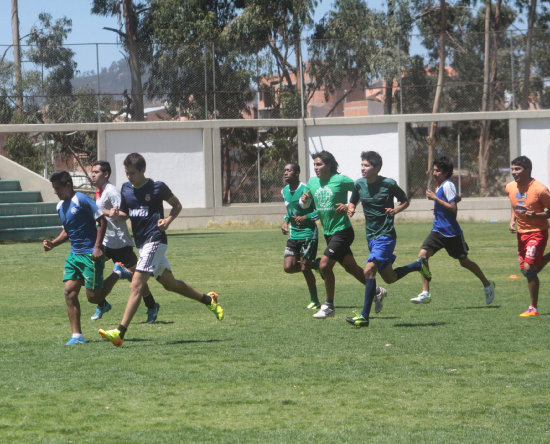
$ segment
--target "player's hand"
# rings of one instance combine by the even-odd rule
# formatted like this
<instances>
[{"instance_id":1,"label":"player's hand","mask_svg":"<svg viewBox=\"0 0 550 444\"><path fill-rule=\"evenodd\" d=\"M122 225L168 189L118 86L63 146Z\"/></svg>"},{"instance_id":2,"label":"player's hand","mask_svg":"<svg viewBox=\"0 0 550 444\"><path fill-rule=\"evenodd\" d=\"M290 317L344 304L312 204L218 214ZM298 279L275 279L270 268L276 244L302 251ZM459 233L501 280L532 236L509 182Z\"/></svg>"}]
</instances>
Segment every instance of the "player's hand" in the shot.
<instances>
[{"instance_id":1,"label":"player's hand","mask_svg":"<svg viewBox=\"0 0 550 444\"><path fill-rule=\"evenodd\" d=\"M525 213L524 213L526 217L528 217L532 218L536 217L536 212L532 210L526 210Z\"/></svg>"},{"instance_id":2,"label":"player's hand","mask_svg":"<svg viewBox=\"0 0 550 444\"><path fill-rule=\"evenodd\" d=\"M348 208L347 204L339 203L337 204L335 209L337 213L343 214L347 214L348 212Z\"/></svg>"},{"instance_id":3,"label":"player's hand","mask_svg":"<svg viewBox=\"0 0 550 444\"><path fill-rule=\"evenodd\" d=\"M108 217L113 218L117 218L119 215L119 211L118 207L114 207L109 210L109 212Z\"/></svg>"},{"instance_id":4,"label":"player's hand","mask_svg":"<svg viewBox=\"0 0 550 444\"><path fill-rule=\"evenodd\" d=\"M394 217L396 213L395 209L393 208L385 208L385 214L390 217Z\"/></svg>"},{"instance_id":5,"label":"player's hand","mask_svg":"<svg viewBox=\"0 0 550 444\"><path fill-rule=\"evenodd\" d=\"M169 223L166 219L159 219L157 225L157 226L161 231L165 231L168 229Z\"/></svg>"},{"instance_id":6,"label":"player's hand","mask_svg":"<svg viewBox=\"0 0 550 444\"><path fill-rule=\"evenodd\" d=\"M284 221L281 227L281 230L283 235L287 235L289 233L288 228L288 223L285 221Z\"/></svg>"},{"instance_id":7,"label":"player's hand","mask_svg":"<svg viewBox=\"0 0 550 444\"><path fill-rule=\"evenodd\" d=\"M308 191L307 193L303 193L300 199L301 199L304 205L307 206L309 203L311 199L311 192Z\"/></svg>"},{"instance_id":8,"label":"player's hand","mask_svg":"<svg viewBox=\"0 0 550 444\"><path fill-rule=\"evenodd\" d=\"M98 247L94 247L94 249L92 253L92 260L97 261L101 260L104 254L102 249Z\"/></svg>"},{"instance_id":9,"label":"player's hand","mask_svg":"<svg viewBox=\"0 0 550 444\"><path fill-rule=\"evenodd\" d=\"M431 190L426 190L426 197L430 200L434 200L436 196L434 192Z\"/></svg>"},{"instance_id":10,"label":"player's hand","mask_svg":"<svg viewBox=\"0 0 550 444\"><path fill-rule=\"evenodd\" d=\"M53 242L50 240L46 239L44 240L43 241L43 247L46 252L49 251L51 251L54 247Z\"/></svg>"},{"instance_id":11,"label":"player's hand","mask_svg":"<svg viewBox=\"0 0 550 444\"><path fill-rule=\"evenodd\" d=\"M295 215L294 220L297 225L301 225L306 222L306 217L304 216L296 216Z\"/></svg>"},{"instance_id":12,"label":"player's hand","mask_svg":"<svg viewBox=\"0 0 550 444\"><path fill-rule=\"evenodd\" d=\"M509 229L510 233L516 233L517 231L515 224L515 223L509 225Z\"/></svg>"}]
</instances>

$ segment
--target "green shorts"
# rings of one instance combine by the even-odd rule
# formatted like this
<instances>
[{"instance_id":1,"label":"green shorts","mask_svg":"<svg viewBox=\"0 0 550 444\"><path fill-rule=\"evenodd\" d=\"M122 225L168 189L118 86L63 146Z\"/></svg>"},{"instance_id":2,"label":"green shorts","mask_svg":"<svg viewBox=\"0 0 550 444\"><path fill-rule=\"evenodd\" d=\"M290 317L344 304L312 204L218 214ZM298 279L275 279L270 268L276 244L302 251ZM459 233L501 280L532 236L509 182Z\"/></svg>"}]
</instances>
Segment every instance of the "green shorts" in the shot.
<instances>
[{"instance_id":1,"label":"green shorts","mask_svg":"<svg viewBox=\"0 0 550 444\"><path fill-rule=\"evenodd\" d=\"M104 257L99 261L94 261L91 256L91 254L77 254L69 253L66 260L63 277L63 281L72 280L77 280L84 281L85 288L93 290L103 288L103 274L105 262Z\"/></svg>"}]
</instances>

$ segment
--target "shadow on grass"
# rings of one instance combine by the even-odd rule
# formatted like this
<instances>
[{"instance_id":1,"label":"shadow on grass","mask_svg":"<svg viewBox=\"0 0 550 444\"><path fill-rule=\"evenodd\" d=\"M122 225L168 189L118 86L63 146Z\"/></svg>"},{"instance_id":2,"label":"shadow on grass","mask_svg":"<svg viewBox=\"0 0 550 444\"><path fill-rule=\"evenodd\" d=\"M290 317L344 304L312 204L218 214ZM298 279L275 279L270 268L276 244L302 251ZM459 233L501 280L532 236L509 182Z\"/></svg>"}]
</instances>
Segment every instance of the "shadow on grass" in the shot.
<instances>
[{"instance_id":1,"label":"shadow on grass","mask_svg":"<svg viewBox=\"0 0 550 444\"><path fill-rule=\"evenodd\" d=\"M430 322L428 323L406 323L394 324L394 327L435 327L449 324L446 322Z\"/></svg>"},{"instance_id":2,"label":"shadow on grass","mask_svg":"<svg viewBox=\"0 0 550 444\"><path fill-rule=\"evenodd\" d=\"M205 236L216 235L227 234L226 232L201 232L197 233L167 233L167 237L171 237L192 236L190 237Z\"/></svg>"},{"instance_id":3,"label":"shadow on grass","mask_svg":"<svg viewBox=\"0 0 550 444\"><path fill-rule=\"evenodd\" d=\"M498 309L502 307L499 305L482 305L480 306L475 306L457 307L453 307L454 310L463 310L482 309Z\"/></svg>"},{"instance_id":4,"label":"shadow on grass","mask_svg":"<svg viewBox=\"0 0 550 444\"><path fill-rule=\"evenodd\" d=\"M185 344L200 343L209 343L222 342L222 340L218 339L209 339L207 340L184 340L167 342L166 344L169 345Z\"/></svg>"},{"instance_id":5,"label":"shadow on grass","mask_svg":"<svg viewBox=\"0 0 550 444\"><path fill-rule=\"evenodd\" d=\"M165 325L174 324L174 321L168 321L156 320L156 321L150 324L150 325L159 324ZM147 322L145 321L144 321L136 323L141 325L143 324L147 324Z\"/></svg>"}]
</instances>

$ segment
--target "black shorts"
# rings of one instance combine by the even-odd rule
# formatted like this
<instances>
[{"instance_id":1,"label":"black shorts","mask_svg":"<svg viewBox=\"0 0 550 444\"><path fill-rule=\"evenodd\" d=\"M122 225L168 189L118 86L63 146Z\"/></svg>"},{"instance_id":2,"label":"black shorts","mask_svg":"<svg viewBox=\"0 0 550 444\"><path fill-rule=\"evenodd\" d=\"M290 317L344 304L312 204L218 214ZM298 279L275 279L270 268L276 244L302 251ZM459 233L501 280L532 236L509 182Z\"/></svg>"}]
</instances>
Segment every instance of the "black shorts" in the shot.
<instances>
[{"instance_id":1,"label":"black shorts","mask_svg":"<svg viewBox=\"0 0 550 444\"><path fill-rule=\"evenodd\" d=\"M462 259L467 257L469 249L467 243L466 243L462 234L454 237L446 237L436 231L432 231L424 241L421 248L427 250L431 250L434 254L441 249L445 248L449 256L456 259Z\"/></svg>"},{"instance_id":2,"label":"black shorts","mask_svg":"<svg viewBox=\"0 0 550 444\"><path fill-rule=\"evenodd\" d=\"M137 263L137 257L132 246L127 246L120 249L105 248L105 252L104 252L106 259L112 259L113 263L119 262L123 264L126 268L130 269L134 267Z\"/></svg>"},{"instance_id":3,"label":"black shorts","mask_svg":"<svg viewBox=\"0 0 550 444\"><path fill-rule=\"evenodd\" d=\"M350 227L343 230L338 231L331 235L325 235L327 246L323 254L336 261L340 262L349 254L353 254L350 247L353 242L354 238L354 231L352 227Z\"/></svg>"},{"instance_id":4,"label":"black shorts","mask_svg":"<svg viewBox=\"0 0 550 444\"><path fill-rule=\"evenodd\" d=\"M318 246L318 238L311 238L309 239L288 239L285 250L284 257L294 256L298 256L303 258L312 260L316 257Z\"/></svg>"}]
</instances>

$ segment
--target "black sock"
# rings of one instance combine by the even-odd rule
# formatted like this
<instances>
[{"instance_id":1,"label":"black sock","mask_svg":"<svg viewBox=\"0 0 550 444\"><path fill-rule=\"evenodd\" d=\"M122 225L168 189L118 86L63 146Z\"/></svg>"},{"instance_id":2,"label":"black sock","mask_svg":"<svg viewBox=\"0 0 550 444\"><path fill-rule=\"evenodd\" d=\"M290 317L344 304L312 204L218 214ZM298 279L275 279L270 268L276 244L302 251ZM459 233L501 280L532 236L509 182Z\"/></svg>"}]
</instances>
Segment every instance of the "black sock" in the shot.
<instances>
[{"instance_id":1,"label":"black sock","mask_svg":"<svg viewBox=\"0 0 550 444\"><path fill-rule=\"evenodd\" d=\"M121 339L124 339L124 336L127 330L127 327L123 326L124 325L119 325L118 328L119 332L120 330L120 335L119 335Z\"/></svg>"},{"instance_id":2,"label":"black sock","mask_svg":"<svg viewBox=\"0 0 550 444\"><path fill-rule=\"evenodd\" d=\"M156 302L154 298L150 292L147 296L143 297L143 300L145 304L148 309L154 309L155 307Z\"/></svg>"},{"instance_id":3,"label":"black sock","mask_svg":"<svg viewBox=\"0 0 550 444\"><path fill-rule=\"evenodd\" d=\"M100 308L104 308L107 304L107 303L106 299L103 299L103 301L99 302L98 305Z\"/></svg>"},{"instance_id":4,"label":"black sock","mask_svg":"<svg viewBox=\"0 0 550 444\"><path fill-rule=\"evenodd\" d=\"M212 299L211 297L205 294L203 294L200 301L201 302L206 305L208 306L211 305Z\"/></svg>"}]
</instances>

